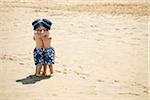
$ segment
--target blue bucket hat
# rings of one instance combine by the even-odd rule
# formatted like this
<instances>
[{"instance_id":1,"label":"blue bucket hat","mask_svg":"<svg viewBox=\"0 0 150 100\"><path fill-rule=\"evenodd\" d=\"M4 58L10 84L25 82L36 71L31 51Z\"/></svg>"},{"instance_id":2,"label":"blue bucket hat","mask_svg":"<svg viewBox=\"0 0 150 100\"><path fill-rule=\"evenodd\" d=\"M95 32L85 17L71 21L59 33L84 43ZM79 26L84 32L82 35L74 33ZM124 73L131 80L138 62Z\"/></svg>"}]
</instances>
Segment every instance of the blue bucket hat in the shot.
<instances>
[{"instance_id":1,"label":"blue bucket hat","mask_svg":"<svg viewBox=\"0 0 150 100\"><path fill-rule=\"evenodd\" d=\"M46 19L37 19L32 22L32 26L34 27L34 30L40 26L42 26L48 29L49 31L51 28L52 22L50 20Z\"/></svg>"}]
</instances>

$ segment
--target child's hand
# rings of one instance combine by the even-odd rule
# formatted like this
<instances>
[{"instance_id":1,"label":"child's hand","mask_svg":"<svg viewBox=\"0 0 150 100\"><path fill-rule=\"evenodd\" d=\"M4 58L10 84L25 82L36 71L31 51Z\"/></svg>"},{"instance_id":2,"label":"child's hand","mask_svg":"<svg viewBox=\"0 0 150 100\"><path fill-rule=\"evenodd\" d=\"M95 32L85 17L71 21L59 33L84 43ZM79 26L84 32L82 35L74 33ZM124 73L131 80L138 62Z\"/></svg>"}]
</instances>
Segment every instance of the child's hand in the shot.
<instances>
[{"instance_id":1,"label":"child's hand","mask_svg":"<svg viewBox=\"0 0 150 100\"><path fill-rule=\"evenodd\" d=\"M44 32L46 33L42 35L42 39L48 39L50 37L50 33L47 31L48 32Z\"/></svg>"},{"instance_id":2,"label":"child's hand","mask_svg":"<svg viewBox=\"0 0 150 100\"><path fill-rule=\"evenodd\" d=\"M34 34L34 39L39 38L37 39L41 39L41 36L38 34Z\"/></svg>"}]
</instances>

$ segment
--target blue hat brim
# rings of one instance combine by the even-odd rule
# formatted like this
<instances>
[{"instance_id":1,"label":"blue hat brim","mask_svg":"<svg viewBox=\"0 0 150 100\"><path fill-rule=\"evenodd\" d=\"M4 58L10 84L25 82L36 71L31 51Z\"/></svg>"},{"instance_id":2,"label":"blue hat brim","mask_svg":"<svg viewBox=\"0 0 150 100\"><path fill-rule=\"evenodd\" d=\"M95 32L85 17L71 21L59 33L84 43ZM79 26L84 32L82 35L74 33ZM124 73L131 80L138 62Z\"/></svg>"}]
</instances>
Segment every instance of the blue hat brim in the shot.
<instances>
[{"instance_id":1,"label":"blue hat brim","mask_svg":"<svg viewBox=\"0 0 150 100\"><path fill-rule=\"evenodd\" d=\"M32 24L34 28L35 31L38 27L42 26L48 29L49 31L51 28L52 22L47 19L36 19L36 20L32 22Z\"/></svg>"}]
</instances>

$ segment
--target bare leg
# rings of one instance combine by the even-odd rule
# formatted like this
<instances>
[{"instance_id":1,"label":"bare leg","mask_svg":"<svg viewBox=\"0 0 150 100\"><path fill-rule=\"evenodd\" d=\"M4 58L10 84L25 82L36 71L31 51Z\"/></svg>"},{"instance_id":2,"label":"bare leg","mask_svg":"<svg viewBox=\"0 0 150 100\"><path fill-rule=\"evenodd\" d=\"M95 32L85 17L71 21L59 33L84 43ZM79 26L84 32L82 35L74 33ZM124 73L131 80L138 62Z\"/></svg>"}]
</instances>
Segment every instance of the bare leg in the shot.
<instances>
[{"instance_id":1,"label":"bare leg","mask_svg":"<svg viewBox=\"0 0 150 100\"><path fill-rule=\"evenodd\" d=\"M43 75L46 75L47 67L47 65L45 63L43 66Z\"/></svg>"},{"instance_id":2,"label":"bare leg","mask_svg":"<svg viewBox=\"0 0 150 100\"><path fill-rule=\"evenodd\" d=\"M40 72L42 67L42 65L36 65L36 70L35 74L36 76L40 76Z\"/></svg>"},{"instance_id":3,"label":"bare leg","mask_svg":"<svg viewBox=\"0 0 150 100\"><path fill-rule=\"evenodd\" d=\"M51 64L49 65L50 73L51 74L53 74L53 65Z\"/></svg>"}]
</instances>

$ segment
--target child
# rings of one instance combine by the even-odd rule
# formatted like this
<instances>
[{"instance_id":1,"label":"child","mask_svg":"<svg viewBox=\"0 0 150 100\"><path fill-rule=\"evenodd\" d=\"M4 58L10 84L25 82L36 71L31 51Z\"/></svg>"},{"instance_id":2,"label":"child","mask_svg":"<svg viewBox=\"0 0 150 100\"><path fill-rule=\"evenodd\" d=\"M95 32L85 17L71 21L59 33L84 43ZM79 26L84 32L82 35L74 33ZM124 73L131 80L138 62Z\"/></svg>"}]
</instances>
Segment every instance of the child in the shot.
<instances>
[{"instance_id":1,"label":"child","mask_svg":"<svg viewBox=\"0 0 150 100\"><path fill-rule=\"evenodd\" d=\"M35 75L37 76L41 76L41 74L40 74L42 66L44 66L43 71L42 75L43 73L43 75L47 75L46 73L47 65L49 66L50 70L50 75L49 75L50 77L52 73L53 75L53 68L52 64L54 64L55 52L55 50L51 47L50 43L51 45L51 39L49 31L51 28L52 23L49 20L45 19L38 19L34 21L33 22L32 24L34 28L34 37L33 37L35 41L36 45L34 51L33 50L34 58L34 59L36 67Z\"/></svg>"}]
</instances>

